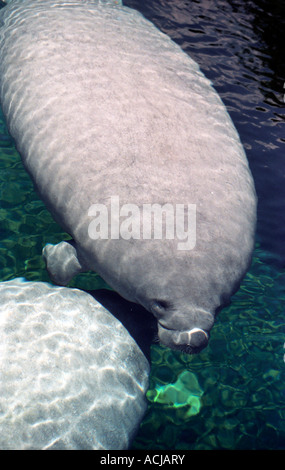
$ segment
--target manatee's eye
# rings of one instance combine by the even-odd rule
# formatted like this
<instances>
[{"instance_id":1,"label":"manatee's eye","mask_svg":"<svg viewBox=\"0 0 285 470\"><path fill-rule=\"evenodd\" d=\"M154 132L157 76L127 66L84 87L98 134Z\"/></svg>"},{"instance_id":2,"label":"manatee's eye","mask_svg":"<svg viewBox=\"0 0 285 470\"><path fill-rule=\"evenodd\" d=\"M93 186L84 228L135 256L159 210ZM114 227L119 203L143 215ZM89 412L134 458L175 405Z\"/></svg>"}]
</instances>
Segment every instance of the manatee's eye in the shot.
<instances>
[{"instance_id":1,"label":"manatee's eye","mask_svg":"<svg viewBox=\"0 0 285 470\"><path fill-rule=\"evenodd\" d=\"M154 301L157 306L158 307L162 309L167 309L169 305L167 301L161 300L156 300Z\"/></svg>"},{"instance_id":2,"label":"manatee's eye","mask_svg":"<svg viewBox=\"0 0 285 470\"><path fill-rule=\"evenodd\" d=\"M164 300L156 299L154 299L151 304L151 309L154 313L161 314L162 314L171 306L169 302Z\"/></svg>"}]
</instances>

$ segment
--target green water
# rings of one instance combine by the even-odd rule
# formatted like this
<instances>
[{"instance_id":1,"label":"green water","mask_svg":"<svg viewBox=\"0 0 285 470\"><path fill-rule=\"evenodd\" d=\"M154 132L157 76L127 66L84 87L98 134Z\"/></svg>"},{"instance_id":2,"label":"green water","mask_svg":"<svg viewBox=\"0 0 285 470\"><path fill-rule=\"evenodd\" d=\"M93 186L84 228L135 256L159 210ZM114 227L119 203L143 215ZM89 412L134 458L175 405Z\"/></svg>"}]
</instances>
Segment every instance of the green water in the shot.
<instances>
[{"instance_id":1,"label":"green water","mask_svg":"<svg viewBox=\"0 0 285 470\"><path fill-rule=\"evenodd\" d=\"M155 344L152 348L152 367L148 395L149 408L133 445L135 449L285 449L284 362L284 343L285 271L277 270L267 262L267 255L256 246L252 266L231 304L220 313L212 332L209 346L197 356L190 356ZM42 248L47 243L56 243L69 238L54 221L36 194L0 115L0 282L22 276L31 281L49 281L41 255ZM78 276L69 286L87 289L95 289L107 286L98 275L89 273Z\"/></svg>"}]
</instances>

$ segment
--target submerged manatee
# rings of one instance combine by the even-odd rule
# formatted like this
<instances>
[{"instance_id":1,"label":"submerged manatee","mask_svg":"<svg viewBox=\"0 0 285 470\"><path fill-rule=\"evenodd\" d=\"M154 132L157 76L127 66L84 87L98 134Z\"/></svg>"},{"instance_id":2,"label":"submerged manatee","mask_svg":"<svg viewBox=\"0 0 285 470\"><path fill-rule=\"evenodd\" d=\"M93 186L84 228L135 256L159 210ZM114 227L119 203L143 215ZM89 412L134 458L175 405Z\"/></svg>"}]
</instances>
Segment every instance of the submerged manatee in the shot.
<instances>
[{"instance_id":1,"label":"submerged manatee","mask_svg":"<svg viewBox=\"0 0 285 470\"><path fill-rule=\"evenodd\" d=\"M0 449L70 449L125 449L129 447L146 410L147 404L145 396L148 385L149 363L137 344L120 322L90 295L81 291L39 282L27 282L20 278L0 284L0 371ZM109 296L105 293L106 302Z\"/></svg>"},{"instance_id":2,"label":"submerged manatee","mask_svg":"<svg viewBox=\"0 0 285 470\"><path fill-rule=\"evenodd\" d=\"M66 285L75 274L88 270L96 271L115 290L128 300L141 304L157 318L159 338L165 345L192 353L206 346L216 313L237 289L250 264L254 240L256 213L256 195L248 163L237 133L223 103L195 62L172 41L139 13L129 8L109 2L65 0L13 0L1 10L0 23L1 46L0 53L1 102L10 132L39 194L57 221L72 238L72 242L46 247L44 251L47 267L54 282ZM175 236L154 237L126 236L128 231L117 233L113 225L118 222L110 213L113 199L120 202L120 208L130 203L141 211L145 204L174 208L182 205L186 210L175 223L185 230L187 207L196 205L196 241L181 248L181 238L175 230ZM90 237L90 224L96 213L89 210L96 203L106 208L110 224L106 238ZM163 229L167 230L167 218L162 218ZM125 211L119 214L126 217Z\"/></svg>"}]
</instances>

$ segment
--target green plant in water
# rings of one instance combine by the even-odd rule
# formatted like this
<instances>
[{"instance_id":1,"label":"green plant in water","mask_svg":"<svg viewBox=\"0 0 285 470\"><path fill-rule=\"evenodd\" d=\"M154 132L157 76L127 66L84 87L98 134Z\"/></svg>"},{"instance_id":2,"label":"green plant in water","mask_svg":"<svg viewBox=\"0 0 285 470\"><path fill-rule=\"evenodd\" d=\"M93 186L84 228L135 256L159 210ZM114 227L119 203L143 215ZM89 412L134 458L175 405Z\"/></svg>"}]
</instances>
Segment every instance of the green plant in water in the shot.
<instances>
[{"instance_id":1,"label":"green plant in water","mask_svg":"<svg viewBox=\"0 0 285 470\"><path fill-rule=\"evenodd\" d=\"M196 375L189 371L185 370L178 377L177 382L164 385L157 385L156 388L147 392L147 397L151 402L163 404L166 408L179 408L181 412L183 410L184 420L199 413L201 406L201 398L204 393L199 384Z\"/></svg>"}]
</instances>

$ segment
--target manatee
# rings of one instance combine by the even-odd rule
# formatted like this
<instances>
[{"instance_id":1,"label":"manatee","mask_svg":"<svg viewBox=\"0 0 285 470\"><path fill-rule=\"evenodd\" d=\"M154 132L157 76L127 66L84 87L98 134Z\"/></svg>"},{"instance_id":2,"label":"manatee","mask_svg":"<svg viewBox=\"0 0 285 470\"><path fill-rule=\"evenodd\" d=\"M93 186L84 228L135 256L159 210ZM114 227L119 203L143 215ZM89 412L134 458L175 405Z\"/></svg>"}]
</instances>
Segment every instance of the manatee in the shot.
<instances>
[{"instance_id":1,"label":"manatee","mask_svg":"<svg viewBox=\"0 0 285 470\"><path fill-rule=\"evenodd\" d=\"M150 367L145 355L120 321L89 294L78 289L55 286L41 282L29 282L22 278L0 283L0 370L0 449L21 450L33 449L40 450L117 450L129 448L147 409L146 392L148 388ZM105 292L104 299L108 302L108 296Z\"/></svg>"},{"instance_id":2,"label":"manatee","mask_svg":"<svg viewBox=\"0 0 285 470\"><path fill-rule=\"evenodd\" d=\"M75 274L86 271L95 271L123 298L141 305L156 317L160 343L190 353L198 352L207 345L217 312L228 303L249 268L254 244L257 202L254 184L246 156L237 132L222 101L197 64L176 44L139 13L114 1L101 2L93 0L13 0L1 10L0 23L1 47L0 51L1 103L8 127L37 191L54 218L71 237L71 241L63 241L57 246L47 245L43 252L52 281L66 286ZM153 220L149 232L143 230L143 209L147 207L154 210L154 206L161 208L161 236L156 234ZM171 213L177 215L180 208L173 233L168 232ZM114 216L111 209L119 200L119 209ZM103 230L99 221L109 221Z\"/></svg>"}]
</instances>

